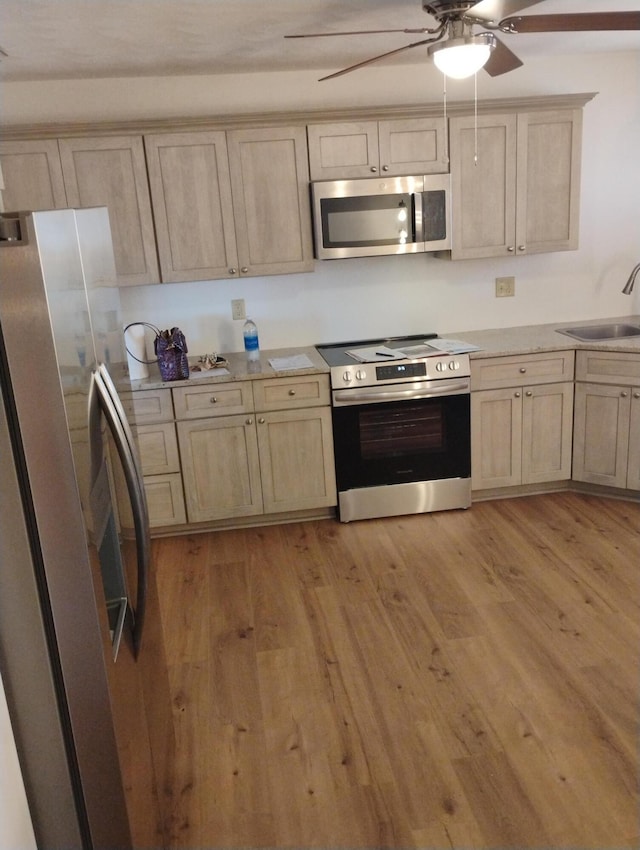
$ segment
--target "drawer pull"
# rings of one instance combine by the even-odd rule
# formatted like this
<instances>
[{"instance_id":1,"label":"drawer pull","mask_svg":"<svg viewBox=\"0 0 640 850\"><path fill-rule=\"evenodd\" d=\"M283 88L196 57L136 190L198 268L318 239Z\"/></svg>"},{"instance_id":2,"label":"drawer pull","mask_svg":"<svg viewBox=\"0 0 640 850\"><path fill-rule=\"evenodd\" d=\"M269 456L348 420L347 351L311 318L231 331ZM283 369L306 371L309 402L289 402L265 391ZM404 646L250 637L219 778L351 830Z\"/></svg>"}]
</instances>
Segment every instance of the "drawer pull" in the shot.
<instances>
[{"instance_id":1,"label":"drawer pull","mask_svg":"<svg viewBox=\"0 0 640 850\"><path fill-rule=\"evenodd\" d=\"M210 399L210 403L214 404L218 402L218 398L214 396L213 395Z\"/></svg>"},{"instance_id":2,"label":"drawer pull","mask_svg":"<svg viewBox=\"0 0 640 850\"><path fill-rule=\"evenodd\" d=\"M521 374L525 374L527 370L526 371L526 367L520 367L519 371Z\"/></svg>"},{"instance_id":3,"label":"drawer pull","mask_svg":"<svg viewBox=\"0 0 640 850\"><path fill-rule=\"evenodd\" d=\"M290 397L291 396L295 396L296 394L296 390L294 389L289 389L288 393Z\"/></svg>"}]
</instances>

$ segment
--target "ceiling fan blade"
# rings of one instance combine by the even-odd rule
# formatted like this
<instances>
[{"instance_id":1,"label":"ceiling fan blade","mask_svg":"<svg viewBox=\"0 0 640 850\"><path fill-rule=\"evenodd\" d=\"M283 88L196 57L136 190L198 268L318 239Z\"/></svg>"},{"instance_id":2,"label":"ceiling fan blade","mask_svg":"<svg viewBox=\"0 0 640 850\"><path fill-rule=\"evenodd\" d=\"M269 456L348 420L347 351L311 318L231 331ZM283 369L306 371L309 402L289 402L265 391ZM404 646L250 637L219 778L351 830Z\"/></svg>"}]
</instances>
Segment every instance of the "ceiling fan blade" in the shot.
<instances>
[{"instance_id":1,"label":"ceiling fan blade","mask_svg":"<svg viewBox=\"0 0 640 850\"><path fill-rule=\"evenodd\" d=\"M510 72L523 65L523 63L516 54L499 39L496 38L496 46L492 51L488 60L484 65L484 69L490 76L495 77Z\"/></svg>"},{"instance_id":2,"label":"ceiling fan blade","mask_svg":"<svg viewBox=\"0 0 640 850\"><path fill-rule=\"evenodd\" d=\"M395 49L357 63L319 79L319 81L323 81L337 77L379 61L385 58L424 44L432 43L440 40L440 34L436 38L426 39L406 45L402 47ZM444 23L438 30L439 34L444 31Z\"/></svg>"},{"instance_id":3,"label":"ceiling fan blade","mask_svg":"<svg viewBox=\"0 0 640 850\"><path fill-rule=\"evenodd\" d=\"M640 30L640 11L633 12L587 13L539 15L505 18L500 23L500 28L503 32L516 33L530 33L576 31Z\"/></svg>"},{"instance_id":4,"label":"ceiling fan blade","mask_svg":"<svg viewBox=\"0 0 640 850\"><path fill-rule=\"evenodd\" d=\"M541 2L541 0L480 0L466 12L466 17L477 19L482 22L497 24L506 17L515 15L522 10Z\"/></svg>"},{"instance_id":5,"label":"ceiling fan blade","mask_svg":"<svg viewBox=\"0 0 640 850\"><path fill-rule=\"evenodd\" d=\"M345 36L378 34L395 33L414 34L433 33L438 32L438 29L432 29L426 28L385 29L381 30L347 31L348 32L331 32L315 33L293 34L283 36L290 39L295 38L311 38L322 37Z\"/></svg>"}]
</instances>

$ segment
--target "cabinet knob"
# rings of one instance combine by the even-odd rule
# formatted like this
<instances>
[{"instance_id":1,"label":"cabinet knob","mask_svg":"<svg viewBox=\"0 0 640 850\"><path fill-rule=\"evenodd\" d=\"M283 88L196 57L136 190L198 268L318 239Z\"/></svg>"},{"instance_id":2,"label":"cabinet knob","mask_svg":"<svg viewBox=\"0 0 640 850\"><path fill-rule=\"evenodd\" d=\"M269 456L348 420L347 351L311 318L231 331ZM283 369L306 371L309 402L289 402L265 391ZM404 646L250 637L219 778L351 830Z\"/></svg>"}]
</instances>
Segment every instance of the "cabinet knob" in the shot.
<instances>
[{"instance_id":1,"label":"cabinet knob","mask_svg":"<svg viewBox=\"0 0 640 850\"><path fill-rule=\"evenodd\" d=\"M508 246L507 249L508 252L512 253L515 251L515 247L513 246Z\"/></svg>"},{"instance_id":2,"label":"cabinet knob","mask_svg":"<svg viewBox=\"0 0 640 850\"><path fill-rule=\"evenodd\" d=\"M264 424L265 423L265 419L264 417L260 417L258 420L259 425L260 424Z\"/></svg>"},{"instance_id":3,"label":"cabinet knob","mask_svg":"<svg viewBox=\"0 0 640 850\"><path fill-rule=\"evenodd\" d=\"M523 252L526 250L526 246L524 245L519 245L518 247L518 251Z\"/></svg>"},{"instance_id":4,"label":"cabinet knob","mask_svg":"<svg viewBox=\"0 0 640 850\"><path fill-rule=\"evenodd\" d=\"M253 424L253 422L252 418L247 418L245 422L246 425L249 426Z\"/></svg>"},{"instance_id":5,"label":"cabinet knob","mask_svg":"<svg viewBox=\"0 0 640 850\"><path fill-rule=\"evenodd\" d=\"M640 399L640 392L634 392L633 397L636 399Z\"/></svg>"},{"instance_id":6,"label":"cabinet knob","mask_svg":"<svg viewBox=\"0 0 640 850\"><path fill-rule=\"evenodd\" d=\"M518 391L514 393L515 398L519 398L521 397L521 393Z\"/></svg>"},{"instance_id":7,"label":"cabinet knob","mask_svg":"<svg viewBox=\"0 0 640 850\"><path fill-rule=\"evenodd\" d=\"M620 397L626 398L628 396L628 392L626 391L622 391L620 395L622 396Z\"/></svg>"},{"instance_id":8,"label":"cabinet knob","mask_svg":"<svg viewBox=\"0 0 640 850\"><path fill-rule=\"evenodd\" d=\"M288 392L289 396L295 396L296 394L296 390L292 388L291 390L290 388Z\"/></svg>"},{"instance_id":9,"label":"cabinet knob","mask_svg":"<svg viewBox=\"0 0 640 850\"><path fill-rule=\"evenodd\" d=\"M214 404L218 402L218 398L214 396L213 395L210 399L210 403Z\"/></svg>"},{"instance_id":10,"label":"cabinet knob","mask_svg":"<svg viewBox=\"0 0 640 850\"><path fill-rule=\"evenodd\" d=\"M372 165L370 169L372 173L376 173L377 171L377 167Z\"/></svg>"},{"instance_id":11,"label":"cabinet knob","mask_svg":"<svg viewBox=\"0 0 640 850\"><path fill-rule=\"evenodd\" d=\"M531 397L532 395L532 391L526 391L526 393L525 393L527 397Z\"/></svg>"},{"instance_id":12,"label":"cabinet knob","mask_svg":"<svg viewBox=\"0 0 640 850\"><path fill-rule=\"evenodd\" d=\"M232 267L230 268L229 269L229 273L233 275L237 274L237 269Z\"/></svg>"},{"instance_id":13,"label":"cabinet knob","mask_svg":"<svg viewBox=\"0 0 640 850\"><path fill-rule=\"evenodd\" d=\"M384 165L382 168L382 170L386 172L389 171L389 167L388 165Z\"/></svg>"},{"instance_id":14,"label":"cabinet knob","mask_svg":"<svg viewBox=\"0 0 640 850\"><path fill-rule=\"evenodd\" d=\"M526 371L526 367L520 367L519 372L523 374L525 374L527 370Z\"/></svg>"},{"instance_id":15,"label":"cabinet knob","mask_svg":"<svg viewBox=\"0 0 640 850\"><path fill-rule=\"evenodd\" d=\"M248 267L244 266L246 267L241 267L241 272L244 274L248 273L249 270Z\"/></svg>"}]
</instances>

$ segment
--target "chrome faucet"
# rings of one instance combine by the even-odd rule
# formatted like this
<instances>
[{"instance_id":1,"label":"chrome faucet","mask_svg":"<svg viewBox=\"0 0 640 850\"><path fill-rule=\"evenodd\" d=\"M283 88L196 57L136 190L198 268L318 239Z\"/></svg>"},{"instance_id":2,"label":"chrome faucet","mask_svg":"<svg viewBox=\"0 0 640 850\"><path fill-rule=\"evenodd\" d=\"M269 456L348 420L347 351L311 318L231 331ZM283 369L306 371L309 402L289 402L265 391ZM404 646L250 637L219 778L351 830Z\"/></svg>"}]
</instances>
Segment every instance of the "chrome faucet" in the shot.
<instances>
[{"instance_id":1,"label":"chrome faucet","mask_svg":"<svg viewBox=\"0 0 640 850\"><path fill-rule=\"evenodd\" d=\"M640 262L634 268L631 273L622 291L622 293L627 295L631 294L637 276L640 269Z\"/></svg>"}]
</instances>

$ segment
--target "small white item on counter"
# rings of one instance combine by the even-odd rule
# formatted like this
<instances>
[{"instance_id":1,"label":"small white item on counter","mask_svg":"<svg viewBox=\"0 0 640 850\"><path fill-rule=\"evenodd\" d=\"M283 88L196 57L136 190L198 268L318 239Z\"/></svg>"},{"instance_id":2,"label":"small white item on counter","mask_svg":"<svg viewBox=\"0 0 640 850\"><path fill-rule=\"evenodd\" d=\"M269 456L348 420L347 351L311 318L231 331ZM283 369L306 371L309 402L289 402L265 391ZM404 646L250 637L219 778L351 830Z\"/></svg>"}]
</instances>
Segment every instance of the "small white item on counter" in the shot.
<instances>
[{"instance_id":1,"label":"small white item on counter","mask_svg":"<svg viewBox=\"0 0 640 850\"><path fill-rule=\"evenodd\" d=\"M269 363L275 371L285 371L309 368L313 368L313 363L307 355L303 353L286 357L277 357L269 359Z\"/></svg>"},{"instance_id":2,"label":"small white item on counter","mask_svg":"<svg viewBox=\"0 0 640 850\"><path fill-rule=\"evenodd\" d=\"M145 327L141 324L132 324L126 328L124 333L129 369L129 376L131 380L135 380L144 379L149 377L149 370L147 364L139 361L150 360L146 353L145 340Z\"/></svg>"},{"instance_id":3,"label":"small white item on counter","mask_svg":"<svg viewBox=\"0 0 640 850\"><path fill-rule=\"evenodd\" d=\"M397 359L405 359L404 353L396 349L389 348L383 345L373 347L348 350L346 354L359 362L378 362L391 361Z\"/></svg>"},{"instance_id":4,"label":"small white item on counter","mask_svg":"<svg viewBox=\"0 0 640 850\"><path fill-rule=\"evenodd\" d=\"M460 354L483 350L478 346L468 342L450 339L438 338L424 343L444 353L453 354Z\"/></svg>"}]
</instances>

